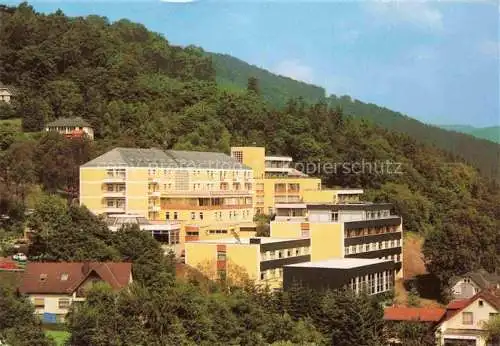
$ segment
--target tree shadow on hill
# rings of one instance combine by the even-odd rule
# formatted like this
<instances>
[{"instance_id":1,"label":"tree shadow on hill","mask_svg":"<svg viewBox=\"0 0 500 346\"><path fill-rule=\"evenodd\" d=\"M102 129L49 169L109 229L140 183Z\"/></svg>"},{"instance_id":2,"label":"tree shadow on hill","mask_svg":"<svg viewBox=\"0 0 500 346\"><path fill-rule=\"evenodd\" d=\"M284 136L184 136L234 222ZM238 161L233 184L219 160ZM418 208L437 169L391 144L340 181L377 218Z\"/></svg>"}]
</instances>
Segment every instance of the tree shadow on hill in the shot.
<instances>
[{"instance_id":1,"label":"tree shadow on hill","mask_svg":"<svg viewBox=\"0 0 500 346\"><path fill-rule=\"evenodd\" d=\"M442 302L443 298L441 288L440 281L435 275L429 274L421 274L414 277L410 279L404 281L404 285L405 289L409 292L415 289L418 293L419 297L426 299Z\"/></svg>"}]
</instances>

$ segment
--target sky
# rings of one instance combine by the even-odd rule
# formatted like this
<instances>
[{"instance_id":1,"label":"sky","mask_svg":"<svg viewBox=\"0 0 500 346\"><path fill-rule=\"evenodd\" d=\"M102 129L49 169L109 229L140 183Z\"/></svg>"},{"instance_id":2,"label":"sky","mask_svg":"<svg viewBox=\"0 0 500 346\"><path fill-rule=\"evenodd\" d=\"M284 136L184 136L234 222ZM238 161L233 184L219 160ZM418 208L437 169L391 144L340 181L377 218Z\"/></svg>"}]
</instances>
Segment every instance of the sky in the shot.
<instances>
[{"instance_id":1,"label":"sky","mask_svg":"<svg viewBox=\"0 0 500 346\"><path fill-rule=\"evenodd\" d=\"M359 100L380 105L432 124L466 124L480 127L500 125L500 54L499 0L426 1L394 0L318 0L314 1L258 0L170 0L91 0L74 2L51 0L30 2L39 12L51 12L60 8L69 16L102 15L113 21L123 18L142 23L151 30L161 33L173 44L180 45L194 44L208 51L229 54L270 71L324 87L329 94L348 95Z\"/></svg>"}]
</instances>

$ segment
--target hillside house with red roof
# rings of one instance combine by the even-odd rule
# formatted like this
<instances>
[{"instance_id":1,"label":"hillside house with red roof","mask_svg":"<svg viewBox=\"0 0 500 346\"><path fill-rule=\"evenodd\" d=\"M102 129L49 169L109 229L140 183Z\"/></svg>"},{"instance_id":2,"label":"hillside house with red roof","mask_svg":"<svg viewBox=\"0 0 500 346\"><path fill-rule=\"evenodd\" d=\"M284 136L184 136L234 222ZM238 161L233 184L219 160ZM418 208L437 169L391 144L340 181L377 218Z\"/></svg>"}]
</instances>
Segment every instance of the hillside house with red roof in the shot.
<instances>
[{"instance_id":1,"label":"hillside house with red roof","mask_svg":"<svg viewBox=\"0 0 500 346\"><path fill-rule=\"evenodd\" d=\"M486 290L480 292L469 299L465 299L451 302L448 306L446 315L442 321L437 325L436 335L439 337L440 345L449 346L490 346L485 337L484 327L485 323L489 321L500 313L500 292L490 291Z\"/></svg>"},{"instance_id":2,"label":"hillside house with red roof","mask_svg":"<svg viewBox=\"0 0 500 346\"><path fill-rule=\"evenodd\" d=\"M123 262L38 262L40 263L32 262L27 264L19 290L20 293L28 296L30 300L35 307L35 313L42 315L50 314L57 317L57 321L63 321L72 303L84 301L86 294L90 288L98 282L104 282L110 285L113 290L119 290L129 285L132 281L132 264Z\"/></svg>"}]
</instances>

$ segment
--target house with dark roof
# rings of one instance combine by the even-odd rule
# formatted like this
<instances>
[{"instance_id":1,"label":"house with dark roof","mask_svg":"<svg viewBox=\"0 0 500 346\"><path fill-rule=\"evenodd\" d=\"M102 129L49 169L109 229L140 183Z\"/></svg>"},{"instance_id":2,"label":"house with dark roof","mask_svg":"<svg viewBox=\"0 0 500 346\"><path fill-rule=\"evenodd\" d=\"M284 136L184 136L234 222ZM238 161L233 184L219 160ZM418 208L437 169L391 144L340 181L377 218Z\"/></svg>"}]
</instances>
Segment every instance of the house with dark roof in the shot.
<instances>
[{"instance_id":1,"label":"house with dark roof","mask_svg":"<svg viewBox=\"0 0 500 346\"><path fill-rule=\"evenodd\" d=\"M47 124L45 128L46 131L54 131L59 133L69 138L80 138L85 137L91 140L95 139L94 138L94 132L92 126L86 121L80 117L74 117L70 118L59 118L54 121Z\"/></svg>"},{"instance_id":2,"label":"house with dark roof","mask_svg":"<svg viewBox=\"0 0 500 346\"><path fill-rule=\"evenodd\" d=\"M86 294L91 287L99 282L105 282L114 290L121 290L132 282L132 263L120 262L30 262L26 266L19 289L20 293L27 296L35 307L35 313L42 316L48 321L63 321L71 305L85 300Z\"/></svg>"},{"instance_id":3,"label":"house with dark roof","mask_svg":"<svg viewBox=\"0 0 500 346\"><path fill-rule=\"evenodd\" d=\"M490 321L498 315L500 311L500 291L492 290L484 290L468 299L464 299L451 302L448 306L446 315L441 321L436 328L436 335L439 340L439 345L450 346L488 346L493 345L486 340L484 328L486 322Z\"/></svg>"},{"instance_id":4,"label":"house with dark roof","mask_svg":"<svg viewBox=\"0 0 500 346\"><path fill-rule=\"evenodd\" d=\"M16 91L13 87L5 85L0 82L0 102L3 102L10 103L12 100L16 95Z\"/></svg>"},{"instance_id":5,"label":"house with dark roof","mask_svg":"<svg viewBox=\"0 0 500 346\"><path fill-rule=\"evenodd\" d=\"M490 273L483 269L469 272L461 276L452 277L450 281L451 293L454 299L466 299L470 298L482 290L495 289L500 289L500 275L494 273Z\"/></svg>"}]
</instances>

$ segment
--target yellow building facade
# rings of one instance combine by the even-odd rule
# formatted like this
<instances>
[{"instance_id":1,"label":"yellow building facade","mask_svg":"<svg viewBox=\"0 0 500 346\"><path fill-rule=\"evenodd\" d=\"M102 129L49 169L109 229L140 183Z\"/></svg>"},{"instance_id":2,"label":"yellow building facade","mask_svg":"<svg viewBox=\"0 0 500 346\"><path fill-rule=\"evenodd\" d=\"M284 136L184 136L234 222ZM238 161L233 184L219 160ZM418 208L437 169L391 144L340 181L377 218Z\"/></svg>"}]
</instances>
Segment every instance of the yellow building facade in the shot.
<instances>
[{"instance_id":1,"label":"yellow building facade","mask_svg":"<svg viewBox=\"0 0 500 346\"><path fill-rule=\"evenodd\" d=\"M185 245L185 263L197 269L209 278L213 280L225 278L233 284L242 284L248 280L257 285L266 286L272 289L281 289L283 280L283 265L307 262L311 257L311 241L307 238L283 238L255 237L253 238L231 238L215 240L204 240L188 242Z\"/></svg>"},{"instance_id":2,"label":"yellow building facade","mask_svg":"<svg viewBox=\"0 0 500 346\"><path fill-rule=\"evenodd\" d=\"M276 218L270 225L270 237L309 237L311 241L311 261L322 261L331 258L368 258L394 261L395 271L395 278L403 278L403 233L402 220L400 216L390 214L391 205L386 203L374 203L367 202L350 204L318 203L280 204L276 205Z\"/></svg>"},{"instance_id":3,"label":"yellow building facade","mask_svg":"<svg viewBox=\"0 0 500 346\"><path fill-rule=\"evenodd\" d=\"M309 190L312 191L317 191L321 190L321 179L310 177L297 170L292 167L293 161L291 157L283 156L266 156L264 147L231 147L231 155L235 160L252 168L254 173L254 205L256 214L273 214L275 210L274 205L278 203L296 203L302 201L304 192Z\"/></svg>"},{"instance_id":4,"label":"yellow building facade","mask_svg":"<svg viewBox=\"0 0 500 346\"><path fill-rule=\"evenodd\" d=\"M253 203L253 173L252 169L236 161L227 155L220 153L176 151L165 151L153 149L116 148L80 167L80 203L96 214L112 214L121 213L142 215L151 221L182 223L181 240L213 239L230 236L234 232L254 230L253 219L254 214Z\"/></svg>"}]
</instances>

